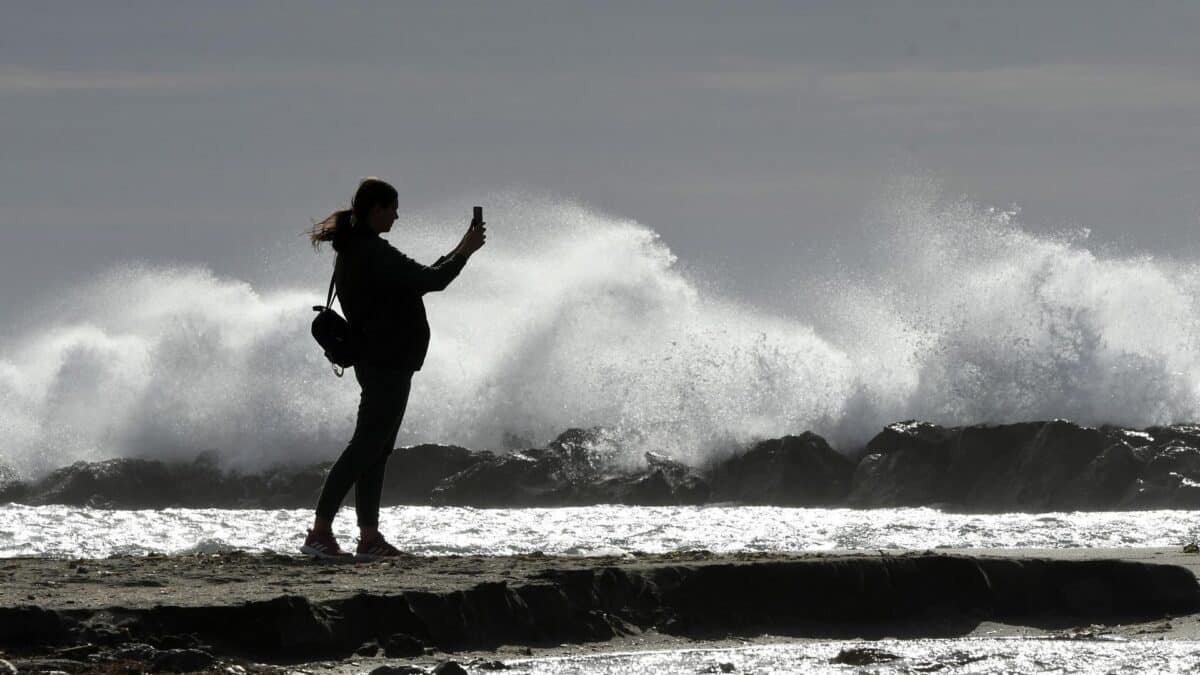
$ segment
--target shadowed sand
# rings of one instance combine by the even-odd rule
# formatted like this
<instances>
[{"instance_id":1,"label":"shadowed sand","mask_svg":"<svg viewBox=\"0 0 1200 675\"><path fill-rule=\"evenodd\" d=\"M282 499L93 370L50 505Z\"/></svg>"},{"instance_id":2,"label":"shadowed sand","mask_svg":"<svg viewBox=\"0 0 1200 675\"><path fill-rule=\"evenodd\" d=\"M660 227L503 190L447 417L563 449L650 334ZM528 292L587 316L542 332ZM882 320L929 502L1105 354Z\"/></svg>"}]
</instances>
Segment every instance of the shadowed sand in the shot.
<instances>
[{"instance_id":1,"label":"shadowed sand","mask_svg":"<svg viewBox=\"0 0 1200 675\"><path fill-rule=\"evenodd\" d=\"M218 657L280 663L347 658L355 654L415 657L438 651L502 652L515 646L539 648L636 640L638 645L770 635L792 638L956 637L1009 625L1014 635L1092 625L1121 626L1131 636L1152 630L1157 636L1194 637L1200 602L1200 556L1163 549L1073 549L717 555L704 552L612 558L530 556L405 558L395 562L323 563L292 556L235 554L129 557L89 560L7 559L0 562L0 644L10 658L69 657L94 662L130 655L129 645L145 645L143 656L201 653ZM1164 625L1166 617L1185 617Z\"/></svg>"}]
</instances>

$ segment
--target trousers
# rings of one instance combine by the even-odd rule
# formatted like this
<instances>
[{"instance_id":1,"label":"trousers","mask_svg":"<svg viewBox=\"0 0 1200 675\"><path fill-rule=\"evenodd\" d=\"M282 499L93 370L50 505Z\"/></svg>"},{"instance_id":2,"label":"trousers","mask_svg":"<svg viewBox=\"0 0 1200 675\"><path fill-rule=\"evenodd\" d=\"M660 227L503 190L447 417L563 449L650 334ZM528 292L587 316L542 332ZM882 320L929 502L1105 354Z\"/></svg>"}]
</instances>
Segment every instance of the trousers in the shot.
<instances>
[{"instance_id":1,"label":"trousers","mask_svg":"<svg viewBox=\"0 0 1200 675\"><path fill-rule=\"evenodd\" d=\"M406 408L410 392L413 372L364 363L354 366L355 377L362 388L354 433L348 444L331 468L324 482L316 510L317 516L332 521L351 486L355 486L355 506L358 526L363 527L377 527L383 482L387 461L392 451Z\"/></svg>"}]
</instances>

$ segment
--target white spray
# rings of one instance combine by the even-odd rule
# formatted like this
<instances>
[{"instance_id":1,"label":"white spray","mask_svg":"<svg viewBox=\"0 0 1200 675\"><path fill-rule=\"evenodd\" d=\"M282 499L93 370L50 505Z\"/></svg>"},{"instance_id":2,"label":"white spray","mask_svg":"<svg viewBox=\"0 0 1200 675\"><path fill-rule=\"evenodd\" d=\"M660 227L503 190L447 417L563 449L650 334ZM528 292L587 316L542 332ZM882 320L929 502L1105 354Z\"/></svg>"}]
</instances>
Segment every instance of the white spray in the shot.
<instances>
[{"instance_id":1,"label":"white spray","mask_svg":"<svg viewBox=\"0 0 1200 675\"><path fill-rule=\"evenodd\" d=\"M635 460L646 449L696 461L751 440L813 429L846 449L863 442L887 422L914 417L947 424L1065 417L1086 423L1153 424L1196 419L1200 381L1200 289L1195 267L1151 259L1097 256L1071 238L1038 237L1021 230L1012 216L909 188L889 200L874 221L881 244L874 277L859 281L828 280L796 301L824 308L817 329L785 314L756 311L708 292L679 272L675 258L651 229L567 203L508 195L487 200L494 232L488 244L447 292L426 296L434 338L424 370L418 375L399 443L440 442L495 449L519 440L540 444L570 426L611 427ZM334 378L308 333L312 305L322 299L330 253L315 256L298 246L285 262L306 272L300 280L256 288L197 269L133 265L114 270L44 315L47 320L0 350L0 462L31 475L78 460L128 456L188 459L203 451L216 451L228 465L242 469L334 458L350 435L358 394L352 377ZM420 259L433 259L462 219L440 212L398 224L392 242Z\"/></svg>"}]
</instances>

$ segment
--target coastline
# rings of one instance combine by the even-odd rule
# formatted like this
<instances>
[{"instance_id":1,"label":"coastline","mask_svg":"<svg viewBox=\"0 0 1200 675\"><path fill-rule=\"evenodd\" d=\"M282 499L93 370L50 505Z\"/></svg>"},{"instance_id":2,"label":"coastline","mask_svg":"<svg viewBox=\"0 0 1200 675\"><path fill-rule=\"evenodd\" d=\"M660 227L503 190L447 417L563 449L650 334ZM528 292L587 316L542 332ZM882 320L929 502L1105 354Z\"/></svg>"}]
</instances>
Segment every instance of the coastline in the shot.
<instances>
[{"instance_id":1,"label":"coastline","mask_svg":"<svg viewBox=\"0 0 1200 675\"><path fill-rule=\"evenodd\" d=\"M1191 640L1200 637L1200 556L1173 549L942 549L935 551L841 551L795 554L714 554L703 552L618 557L502 556L407 557L395 562L323 563L289 555L232 553L77 560L14 558L0 560L0 647L9 661L53 660L58 670L88 670L121 658L145 661L210 657L211 664L322 664L337 671L348 661L385 663L508 658L569 652L757 644L790 640L1072 635L1082 630L1138 638Z\"/></svg>"}]
</instances>

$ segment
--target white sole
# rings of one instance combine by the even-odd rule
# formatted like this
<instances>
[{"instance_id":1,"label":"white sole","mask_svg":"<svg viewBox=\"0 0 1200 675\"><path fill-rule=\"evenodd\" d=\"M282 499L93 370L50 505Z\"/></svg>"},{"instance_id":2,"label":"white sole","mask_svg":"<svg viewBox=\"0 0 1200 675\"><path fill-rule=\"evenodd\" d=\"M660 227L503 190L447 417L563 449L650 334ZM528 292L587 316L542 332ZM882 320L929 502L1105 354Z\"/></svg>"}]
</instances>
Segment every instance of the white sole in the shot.
<instances>
[{"instance_id":1,"label":"white sole","mask_svg":"<svg viewBox=\"0 0 1200 675\"><path fill-rule=\"evenodd\" d=\"M300 548L301 553L321 559L332 560L340 560L344 559L349 560L351 556L343 555L329 554L307 545L302 545Z\"/></svg>"}]
</instances>

